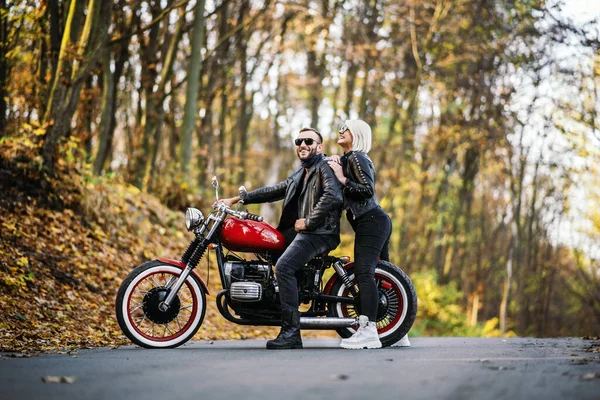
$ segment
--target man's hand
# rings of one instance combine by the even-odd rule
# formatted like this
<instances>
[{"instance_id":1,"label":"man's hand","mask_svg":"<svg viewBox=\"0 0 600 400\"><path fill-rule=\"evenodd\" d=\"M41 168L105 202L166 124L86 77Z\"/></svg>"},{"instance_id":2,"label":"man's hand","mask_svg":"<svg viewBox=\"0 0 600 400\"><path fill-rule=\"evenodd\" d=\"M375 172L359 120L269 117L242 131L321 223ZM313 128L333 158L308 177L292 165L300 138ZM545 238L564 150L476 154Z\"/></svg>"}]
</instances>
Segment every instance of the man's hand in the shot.
<instances>
[{"instance_id":1,"label":"man's hand","mask_svg":"<svg viewBox=\"0 0 600 400\"><path fill-rule=\"evenodd\" d=\"M304 218L300 219L298 219L295 223L295 231L298 232L302 231L307 230L307 229Z\"/></svg>"},{"instance_id":2,"label":"man's hand","mask_svg":"<svg viewBox=\"0 0 600 400\"><path fill-rule=\"evenodd\" d=\"M346 185L347 179L344 175L342 167L340 164L334 161L328 161L328 164L333 171L335 175L338 180L342 185Z\"/></svg>"},{"instance_id":3,"label":"man's hand","mask_svg":"<svg viewBox=\"0 0 600 400\"><path fill-rule=\"evenodd\" d=\"M238 196L232 198L220 199L219 202L220 202L231 208L232 206L236 204L240 201L240 197ZM216 201L213 205L213 207L217 205Z\"/></svg>"}]
</instances>

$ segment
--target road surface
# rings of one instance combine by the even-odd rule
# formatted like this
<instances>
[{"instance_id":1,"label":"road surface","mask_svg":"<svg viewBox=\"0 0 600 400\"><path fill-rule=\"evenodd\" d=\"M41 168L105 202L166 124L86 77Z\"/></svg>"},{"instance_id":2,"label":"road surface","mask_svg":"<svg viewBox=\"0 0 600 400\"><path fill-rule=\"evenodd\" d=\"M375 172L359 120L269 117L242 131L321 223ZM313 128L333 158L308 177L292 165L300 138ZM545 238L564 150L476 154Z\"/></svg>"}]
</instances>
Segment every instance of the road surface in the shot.
<instances>
[{"instance_id":1,"label":"road surface","mask_svg":"<svg viewBox=\"0 0 600 400\"><path fill-rule=\"evenodd\" d=\"M580 399L600 400L600 342L573 338L549 339L519 338L411 338L411 348L388 348L377 350L342 350L337 339L304 339L304 350L265 351L265 340L217 341L196 341L172 350L148 350L133 346L81 350L68 354L44 354L27 358L7 353L0 354L0 399L195 399L378 399Z\"/></svg>"}]
</instances>

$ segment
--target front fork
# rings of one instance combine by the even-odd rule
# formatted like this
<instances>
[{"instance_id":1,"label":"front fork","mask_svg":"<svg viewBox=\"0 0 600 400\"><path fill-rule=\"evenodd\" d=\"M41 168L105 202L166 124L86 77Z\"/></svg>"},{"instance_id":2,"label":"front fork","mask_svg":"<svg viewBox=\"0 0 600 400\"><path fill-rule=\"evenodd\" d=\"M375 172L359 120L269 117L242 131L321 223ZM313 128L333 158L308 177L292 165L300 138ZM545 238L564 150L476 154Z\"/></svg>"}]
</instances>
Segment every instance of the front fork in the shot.
<instances>
[{"instance_id":1,"label":"front fork","mask_svg":"<svg viewBox=\"0 0 600 400\"><path fill-rule=\"evenodd\" d=\"M165 312L169 309L172 302L175 297L187 278L194 268L188 264L181 274L177 280L173 283L174 278L173 277L167 282L166 287L169 293L165 300L160 303L158 307L160 311Z\"/></svg>"},{"instance_id":2,"label":"front fork","mask_svg":"<svg viewBox=\"0 0 600 400\"><path fill-rule=\"evenodd\" d=\"M158 307L160 311L165 312L168 310L177 294L190 274L200 261L207 249L211 241L210 239L214 237L225 215L223 214L219 214L216 216L210 216L208 222L213 221L212 226L208 234L204 238L202 235L205 231L208 223L201 228L196 234L196 237L192 243L191 246L184 254L181 261L185 263L186 267L176 281L173 282L174 277L168 281L166 287L169 292L164 301L160 303Z\"/></svg>"}]
</instances>

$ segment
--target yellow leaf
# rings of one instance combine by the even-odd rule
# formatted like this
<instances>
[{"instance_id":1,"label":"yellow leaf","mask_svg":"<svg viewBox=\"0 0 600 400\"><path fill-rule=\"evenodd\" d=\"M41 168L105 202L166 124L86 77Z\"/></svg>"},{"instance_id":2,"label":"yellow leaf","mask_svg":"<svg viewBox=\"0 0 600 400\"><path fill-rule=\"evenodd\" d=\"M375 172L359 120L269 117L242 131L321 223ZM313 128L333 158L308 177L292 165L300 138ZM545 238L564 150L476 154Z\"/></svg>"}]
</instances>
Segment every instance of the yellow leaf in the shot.
<instances>
[{"instance_id":1,"label":"yellow leaf","mask_svg":"<svg viewBox=\"0 0 600 400\"><path fill-rule=\"evenodd\" d=\"M130 185L127 187L127 191L128 193L136 195L140 193L140 190L136 187L132 185Z\"/></svg>"},{"instance_id":2,"label":"yellow leaf","mask_svg":"<svg viewBox=\"0 0 600 400\"><path fill-rule=\"evenodd\" d=\"M12 231L13 231L17 228L16 227L15 223L5 222L4 221L3 226L4 226L8 229Z\"/></svg>"},{"instance_id":3,"label":"yellow leaf","mask_svg":"<svg viewBox=\"0 0 600 400\"><path fill-rule=\"evenodd\" d=\"M28 265L29 261L27 257L21 257L16 260L18 266L24 267Z\"/></svg>"}]
</instances>

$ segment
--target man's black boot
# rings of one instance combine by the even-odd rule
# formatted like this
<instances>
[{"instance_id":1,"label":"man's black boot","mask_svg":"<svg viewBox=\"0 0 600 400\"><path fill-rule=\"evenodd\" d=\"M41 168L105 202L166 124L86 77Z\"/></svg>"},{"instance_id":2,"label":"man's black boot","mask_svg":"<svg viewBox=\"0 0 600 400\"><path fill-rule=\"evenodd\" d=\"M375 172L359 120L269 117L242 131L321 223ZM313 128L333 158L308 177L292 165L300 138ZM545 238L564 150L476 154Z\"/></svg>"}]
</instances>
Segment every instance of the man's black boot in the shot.
<instances>
[{"instance_id":1,"label":"man's black boot","mask_svg":"<svg viewBox=\"0 0 600 400\"><path fill-rule=\"evenodd\" d=\"M276 339L267 341L266 349L302 349L302 342L300 332L300 312L297 310L292 311L288 310L282 310L282 327L279 334Z\"/></svg>"}]
</instances>

